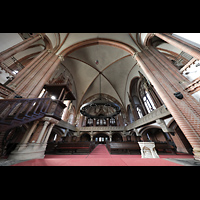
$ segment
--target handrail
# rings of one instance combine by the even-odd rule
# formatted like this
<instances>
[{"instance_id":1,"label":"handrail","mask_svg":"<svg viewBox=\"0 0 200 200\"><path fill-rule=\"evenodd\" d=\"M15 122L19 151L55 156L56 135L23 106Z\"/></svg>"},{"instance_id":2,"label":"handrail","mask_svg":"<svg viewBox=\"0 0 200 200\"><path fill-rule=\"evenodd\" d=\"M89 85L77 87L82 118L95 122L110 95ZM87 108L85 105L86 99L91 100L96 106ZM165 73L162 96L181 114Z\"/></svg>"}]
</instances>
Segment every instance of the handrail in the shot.
<instances>
[{"instance_id":1,"label":"handrail","mask_svg":"<svg viewBox=\"0 0 200 200\"><path fill-rule=\"evenodd\" d=\"M0 99L0 132L4 131L17 126L23 124L39 119L45 116L45 115L48 116L53 117L59 120L61 119L62 112L63 110L66 106L61 101L57 100L53 100L50 98L39 98L27 99L20 98L16 99Z\"/></svg>"},{"instance_id":2,"label":"handrail","mask_svg":"<svg viewBox=\"0 0 200 200\"><path fill-rule=\"evenodd\" d=\"M0 118L0 122L2 122L6 120L7 118L12 116L16 118L21 114L23 113L23 116L28 116L30 113L31 112L35 114L39 113L43 111L43 109L41 109L40 104L43 103L45 104L46 102L52 100L49 98L42 98L40 99L4 99L0 99L0 112L1 110ZM48 108L47 106L46 109Z\"/></svg>"}]
</instances>

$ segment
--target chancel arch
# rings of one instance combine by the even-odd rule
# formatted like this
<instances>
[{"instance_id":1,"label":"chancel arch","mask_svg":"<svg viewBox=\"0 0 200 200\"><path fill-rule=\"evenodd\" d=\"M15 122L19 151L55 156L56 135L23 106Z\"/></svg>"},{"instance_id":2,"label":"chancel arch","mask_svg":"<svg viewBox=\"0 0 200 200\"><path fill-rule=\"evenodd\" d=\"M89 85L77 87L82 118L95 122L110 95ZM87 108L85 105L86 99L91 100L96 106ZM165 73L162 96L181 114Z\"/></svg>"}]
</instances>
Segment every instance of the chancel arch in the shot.
<instances>
[{"instance_id":1,"label":"chancel arch","mask_svg":"<svg viewBox=\"0 0 200 200\"><path fill-rule=\"evenodd\" d=\"M133 55L138 51L135 48L125 43L110 39L96 38L92 39L91 39L79 42L68 47L61 52L60 55L64 57L76 50L81 48L83 47L95 45L105 45L114 46L114 47L122 49L126 51L132 55Z\"/></svg>"}]
</instances>

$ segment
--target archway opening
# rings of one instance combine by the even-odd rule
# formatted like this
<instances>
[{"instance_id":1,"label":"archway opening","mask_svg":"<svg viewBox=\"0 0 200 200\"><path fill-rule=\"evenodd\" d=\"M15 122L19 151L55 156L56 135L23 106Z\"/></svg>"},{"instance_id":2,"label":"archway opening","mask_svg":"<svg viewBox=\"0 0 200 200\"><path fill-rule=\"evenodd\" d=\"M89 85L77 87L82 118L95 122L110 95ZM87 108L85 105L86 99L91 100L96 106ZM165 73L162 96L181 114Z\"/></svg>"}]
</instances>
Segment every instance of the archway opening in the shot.
<instances>
[{"instance_id":1,"label":"archway opening","mask_svg":"<svg viewBox=\"0 0 200 200\"><path fill-rule=\"evenodd\" d=\"M89 141L91 140L91 136L87 133L85 133L81 135L80 140L80 141L84 142Z\"/></svg>"},{"instance_id":2,"label":"archway opening","mask_svg":"<svg viewBox=\"0 0 200 200\"><path fill-rule=\"evenodd\" d=\"M112 141L115 142L122 142L123 140L122 136L120 135L122 134L115 132L117 133L113 133L112 136Z\"/></svg>"},{"instance_id":3,"label":"archway opening","mask_svg":"<svg viewBox=\"0 0 200 200\"><path fill-rule=\"evenodd\" d=\"M55 144L56 145L60 142L62 142L64 138L63 139L61 130L58 130L60 129L54 127L48 139L46 148L45 153L46 154L54 153L56 152L55 148Z\"/></svg>"},{"instance_id":4,"label":"archway opening","mask_svg":"<svg viewBox=\"0 0 200 200\"><path fill-rule=\"evenodd\" d=\"M171 136L172 135L166 132L163 132L162 129L154 127L150 127L145 130L144 130L142 134L142 138L141 139L145 142L153 142L155 143L155 147L158 153L171 153L175 154L177 151L177 147L173 140Z\"/></svg>"},{"instance_id":5,"label":"archway opening","mask_svg":"<svg viewBox=\"0 0 200 200\"><path fill-rule=\"evenodd\" d=\"M122 49L126 51L132 55L134 55L137 51L136 49L126 43L125 43L118 41L110 39L100 38L92 38L94 39L90 39L79 42L68 47L61 51L60 55L62 55L64 57L76 50L81 48L84 47L95 45L103 45L114 46L114 47Z\"/></svg>"},{"instance_id":6,"label":"archway opening","mask_svg":"<svg viewBox=\"0 0 200 200\"><path fill-rule=\"evenodd\" d=\"M5 158L10 155L11 152L14 151L17 146L23 138L26 133L26 132L28 128L26 125L23 125L19 127L16 127L7 131L1 133L0 140L0 158Z\"/></svg>"},{"instance_id":7,"label":"archway opening","mask_svg":"<svg viewBox=\"0 0 200 200\"><path fill-rule=\"evenodd\" d=\"M172 138L174 142L177 147L177 152L184 153L188 153L192 155L193 155L193 149L191 145L186 137L180 128L174 120L169 127L173 129L174 129L174 133L172 133L171 138Z\"/></svg>"},{"instance_id":8,"label":"archway opening","mask_svg":"<svg viewBox=\"0 0 200 200\"><path fill-rule=\"evenodd\" d=\"M109 136L107 134L103 133L98 133L94 136L93 140L95 141L95 144L106 144L106 141L109 141Z\"/></svg>"}]
</instances>

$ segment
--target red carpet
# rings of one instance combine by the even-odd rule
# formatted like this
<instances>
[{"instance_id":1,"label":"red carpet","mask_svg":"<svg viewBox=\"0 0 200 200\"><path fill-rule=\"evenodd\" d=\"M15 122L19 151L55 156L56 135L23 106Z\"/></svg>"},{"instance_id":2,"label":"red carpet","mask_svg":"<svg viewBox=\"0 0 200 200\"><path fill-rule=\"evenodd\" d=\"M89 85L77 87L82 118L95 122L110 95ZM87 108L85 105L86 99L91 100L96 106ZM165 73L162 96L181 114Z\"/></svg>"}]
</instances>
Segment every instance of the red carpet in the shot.
<instances>
[{"instance_id":1,"label":"red carpet","mask_svg":"<svg viewBox=\"0 0 200 200\"><path fill-rule=\"evenodd\" d=\"M89 159L92 158L111 158L111 156L107 149L105 145L101 144L99 144L89 155L87 158Z\"/></svg>"},{"instance_id":2,"label":"red carpet","mask_svg":"<svg viewBox=\"0 0 200 200\"><path fill-rule=\"evenodd\" d=\"M44 159L36 159L23 162L13 165L14 166L182 166L179 164L177 164L170 161L165 160L162 158L193 158L193 156L191 155L160 155L159 154L160 158L154 159L143 159L142 160L141 155L110 155L105 145L101 144L100 144L88 155L46 155Z\"/></svg>"}]
</instances>

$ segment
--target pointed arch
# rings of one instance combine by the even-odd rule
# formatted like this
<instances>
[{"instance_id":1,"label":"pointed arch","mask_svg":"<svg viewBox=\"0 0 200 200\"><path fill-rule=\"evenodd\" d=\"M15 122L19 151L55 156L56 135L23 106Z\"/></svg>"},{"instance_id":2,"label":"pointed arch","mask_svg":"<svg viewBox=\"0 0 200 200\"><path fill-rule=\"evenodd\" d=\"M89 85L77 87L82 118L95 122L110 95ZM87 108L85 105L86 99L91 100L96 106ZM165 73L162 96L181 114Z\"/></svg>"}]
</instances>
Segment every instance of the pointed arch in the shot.
<instances>
[{"instance_id":1,"label":"pointed arch","mask_svg":"<svg viewBox=\"0 0 200 200\"><path fill-rule=\"evenodd\" d=\"M93 38L95 39L91 39L79 42L70 46L63 50L60 54L60 56L64 57L76 50L81 49L79 48L95 45L99 45L99 44L103 45L107 45L122 49L126 51L132 55L134 55L137 51L136 49L129 45L125 43L114 40L102 38Z\"/></svg>"}]
</instances>

